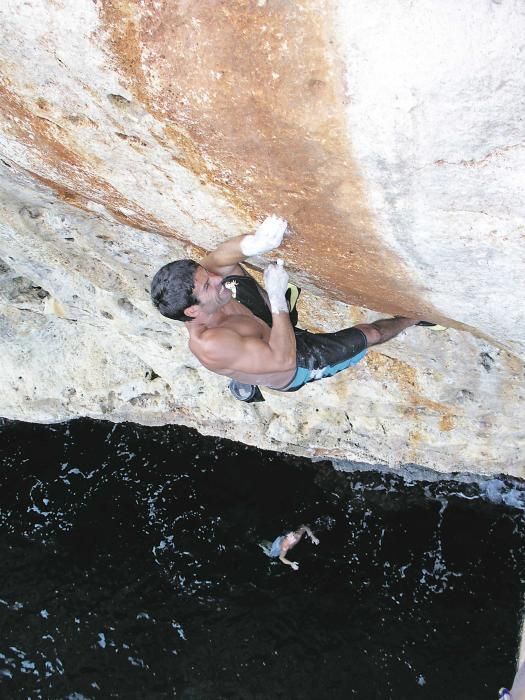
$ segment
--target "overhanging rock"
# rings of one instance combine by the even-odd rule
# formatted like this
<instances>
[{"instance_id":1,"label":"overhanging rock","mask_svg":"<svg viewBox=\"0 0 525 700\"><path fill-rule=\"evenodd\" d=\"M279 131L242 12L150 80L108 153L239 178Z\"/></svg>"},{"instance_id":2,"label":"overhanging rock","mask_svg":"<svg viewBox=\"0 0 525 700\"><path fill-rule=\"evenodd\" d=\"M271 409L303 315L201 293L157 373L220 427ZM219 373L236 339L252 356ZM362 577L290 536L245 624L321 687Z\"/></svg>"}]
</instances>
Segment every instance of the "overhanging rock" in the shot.
<instances>
[{"instance_id":1,"label":"overhanging rock","mask_svg":"<svg viewBox=\"0 0 525 700\"><path fill-rule=\"evenodd\" d=\"M488 4L466 10L452 2L418 4L346 2L320 3L243 2L148 5L139 2L61 3L42 0L20 5L16 14L0 8L2 77L0 85L1 271L2 415L26 420L51 421L82 415L148 423L180 422L212 433L287 452L395 465L414 463L438 469L523 474L524 233L523 53L521 47L525 18L516 3ZM244 406L229 398L225 380L201 369L186 348L185 329L156 315L146 294L152 273L170 258L200 254L233 234L248 231L268 212L287 217L292 231L281 250L293 275L305 290L300 303L302 324L314 330L331 330L392 312L436 319L450 327L444 334L416 328L370 354L359 367L290 396L268 391L266 404Z\"/></svg>"}]
</instances>

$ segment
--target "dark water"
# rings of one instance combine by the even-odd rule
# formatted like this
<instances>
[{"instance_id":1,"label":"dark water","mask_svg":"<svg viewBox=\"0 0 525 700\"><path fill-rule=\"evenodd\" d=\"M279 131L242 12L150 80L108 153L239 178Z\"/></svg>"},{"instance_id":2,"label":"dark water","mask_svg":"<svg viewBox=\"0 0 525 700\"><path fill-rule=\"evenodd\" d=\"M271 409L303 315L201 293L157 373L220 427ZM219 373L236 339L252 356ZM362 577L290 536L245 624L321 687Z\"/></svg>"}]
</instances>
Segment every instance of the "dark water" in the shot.
<instances>
[{"instance_id":1,"label":"dark water","mask_svg":"<svg viewBox=\"0 0 525 700\"><path fill-rule=\"evenodd\" d=\"M495 480L480 485L445 482L406 484L398 477L373 472L335 473L330 465L293 459L210 438L179 427L150 428L85 421L53 426L4 423L0 430L0 696L7 698L276 698L469 699L496 698L499 685L512 683L524 582L525 530L522 523L525 492L518 485ZM301 567L297 573L265 556L257 545L305 522L311 524L321 541L318 548L303 540L292 552Z\"/></svg>"}]
</instances>

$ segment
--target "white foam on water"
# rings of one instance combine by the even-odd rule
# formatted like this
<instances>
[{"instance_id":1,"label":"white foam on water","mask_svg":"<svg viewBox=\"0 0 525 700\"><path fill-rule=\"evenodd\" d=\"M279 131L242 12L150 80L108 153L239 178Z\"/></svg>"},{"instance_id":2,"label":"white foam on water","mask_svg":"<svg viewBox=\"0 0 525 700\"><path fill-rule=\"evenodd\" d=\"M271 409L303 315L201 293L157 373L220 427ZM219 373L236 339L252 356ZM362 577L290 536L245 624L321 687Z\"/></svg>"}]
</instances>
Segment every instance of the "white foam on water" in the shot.
<instances>
[{"instance_id":1,"label":"white foam on water","mask_svg":"<svg viewBox=\"0 0 525 700\"><path fill-rule=\"evenodd\" d=\"M128 661L129 661L131 665L142 668L147 668L147 667L143 660L139 658L128 656Z\"/></svg>"},{"instance_id":2,"label":"white foam on water","mask_svg":"<svg viewBox=\"0 0 525 700\"><path fill-rule=\"evenodd\" d=\"M171 626L177 631L179 635L182 640L187 641L184 630L181 624L176 622L172 621Z\"/></svg>"},{"instance_id":3,"label":"white foam on water","mask_svg":"<svg viewBox=\"0 0 525 700\"><path fill-rule=\"evenodd\" d=\"M349 473L368 472L377 472L392 477L400 477L403 481L403 488L414 486L426 482L433 484L440 482L445 492L441 495L447 498L453 496L469 500L475 500L480 498L498 505L499 504L525 511L525 481L505 475L500 478L460 472L454 473L442 473L414 465L407 465L398 469L388 467L384 465L375 465L364 463L356 463L343 460L331 460L335 470ZM354 491L391 490L397 491L396 483L377 485L373 487L356 482L353 486ZM429 486L425 486L425 493L428 498L435 500L436 496ZM474 493L464 493L468 486L477 487L478 491ZM452 488L454 484L458 485L457 489Z\"/></svg>"}]
</instances>

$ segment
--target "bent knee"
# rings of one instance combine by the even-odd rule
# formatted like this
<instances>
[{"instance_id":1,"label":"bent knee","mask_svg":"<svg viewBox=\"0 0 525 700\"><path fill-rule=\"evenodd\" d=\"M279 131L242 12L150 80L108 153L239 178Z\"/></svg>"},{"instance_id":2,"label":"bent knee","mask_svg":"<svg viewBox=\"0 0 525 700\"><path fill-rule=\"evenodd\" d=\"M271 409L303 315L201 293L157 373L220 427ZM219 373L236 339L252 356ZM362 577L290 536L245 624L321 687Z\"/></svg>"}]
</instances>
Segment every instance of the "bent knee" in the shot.
<instances>
[{"instance_id":1,"label":"bent knee","mask_svg":"<svg viewBox=\"0 0 525 700\"><path fill-rule=\"evenodd\" d=\"M382 338L381 332L372 324L360 324L354 327L357 328L363 332L367 339L367 348L372 346L380 343Z\"/></svg>"}]
</instances>

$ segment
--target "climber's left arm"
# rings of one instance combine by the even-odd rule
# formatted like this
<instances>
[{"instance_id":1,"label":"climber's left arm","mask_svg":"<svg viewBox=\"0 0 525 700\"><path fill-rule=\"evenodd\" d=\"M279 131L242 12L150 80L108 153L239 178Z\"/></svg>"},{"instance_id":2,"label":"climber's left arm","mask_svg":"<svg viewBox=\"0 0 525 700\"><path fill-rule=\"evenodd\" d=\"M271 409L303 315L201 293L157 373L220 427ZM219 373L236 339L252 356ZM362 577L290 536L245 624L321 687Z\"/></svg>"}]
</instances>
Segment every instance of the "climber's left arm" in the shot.
<instances>
[{"instance_id":1,"label":"climber's left arm","mask_svg":"<svg viewBox=\"0 0 525 700\"><path fill-rule=\"evenodd\" d=\"M266 253L278 247L281 244L288 222L272 214L258 227L254 234L241 235L227 240L205 256L200 264L209 271L224 276L237 274L244 275L245 271L238 264L250 256Z\"/></svg>"}]
</instances>

